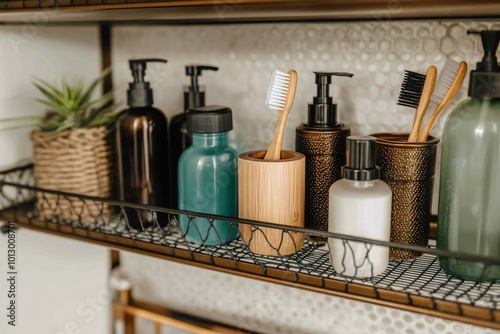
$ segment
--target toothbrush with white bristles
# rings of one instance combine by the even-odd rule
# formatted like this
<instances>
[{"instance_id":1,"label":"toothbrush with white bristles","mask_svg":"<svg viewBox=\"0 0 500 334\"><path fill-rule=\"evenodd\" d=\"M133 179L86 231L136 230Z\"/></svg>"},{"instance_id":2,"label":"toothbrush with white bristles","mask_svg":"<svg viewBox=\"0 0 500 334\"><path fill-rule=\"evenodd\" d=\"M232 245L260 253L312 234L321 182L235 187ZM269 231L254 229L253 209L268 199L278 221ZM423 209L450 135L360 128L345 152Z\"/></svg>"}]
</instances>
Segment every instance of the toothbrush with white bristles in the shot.
<instances>
[{"instance_id":1,"label":"toothbrush with white bristles","mask_svg":"<svg viewBox=\"0 0 500 334\"><path fill-rule=\"evenodd\" d=\"M467 71L467 64L463 61L459 63L451 59L448 59L438 77L431 99L434 102L438 104L435 110L424 127L419 133L417 142L425 142L436 120L442 111L447 107L461 87Z\"/></svg>"},{"instance_id":2,"label":"toothbrush with white bristles","mask_svg":"<svg viewBox=\"0 0 500 334\"><path fill-rule=\"evenodd\" d=\"M270 109L279 110L276 130L271 143L265 155L264 160L281 160L281 152L284 133L287 118L293 104L297 82L297 73L293 70L288 71L287 73L276 70L273 73L268 89L266 100L266 104Z\"/></svg>"}]
</instances>

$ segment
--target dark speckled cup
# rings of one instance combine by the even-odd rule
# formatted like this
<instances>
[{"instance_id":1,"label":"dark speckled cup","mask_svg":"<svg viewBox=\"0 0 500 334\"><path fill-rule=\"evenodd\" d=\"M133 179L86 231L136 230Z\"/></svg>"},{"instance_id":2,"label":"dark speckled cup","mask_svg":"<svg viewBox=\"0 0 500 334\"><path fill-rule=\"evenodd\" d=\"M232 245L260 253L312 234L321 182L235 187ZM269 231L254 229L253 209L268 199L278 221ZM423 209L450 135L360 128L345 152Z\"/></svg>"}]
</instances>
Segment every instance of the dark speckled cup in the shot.
<instances>
[{"instance_id":1,"label":"dark speckled cup","mask_svg":"<svg viewBox=\"0 0 500 334\"><path fill-rule=\"evenodd\" d=\"M376 161L381 170L381 179L388 184L393 193L391 228L391 241L403 244L426 246L428 245L434 178L437 146L439 139L429 136L427 142L417 143L407 143L408 134L396 133L379 133L371 135L377 138L377 148ZM390 258L400 260L413 259L423 254L418 252L394 248L390 248Z\"/></svg>"}]
</instances>

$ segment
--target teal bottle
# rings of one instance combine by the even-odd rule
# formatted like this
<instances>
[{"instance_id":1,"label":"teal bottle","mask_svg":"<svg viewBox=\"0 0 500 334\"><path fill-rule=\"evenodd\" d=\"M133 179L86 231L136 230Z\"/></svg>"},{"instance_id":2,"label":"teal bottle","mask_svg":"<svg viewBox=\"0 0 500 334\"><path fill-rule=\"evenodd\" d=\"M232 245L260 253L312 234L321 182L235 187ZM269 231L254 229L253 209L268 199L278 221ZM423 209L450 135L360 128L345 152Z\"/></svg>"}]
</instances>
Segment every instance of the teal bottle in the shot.
<instances>
[{"instance_id":1,"label":"teal bottle","mask_svg":"<svg viewBox=\"0 0 500 334\"><path fill-rule=\"evenodd\" d=\"M202 72L208 70L217 71L218 67L203 65L185 65L185 71L186 75L190 76L191 82L191 86L184 86L184 106L183 111L172 118L169 125L169 145L170 159L172 168L170 169L171 177L171 190L172 194L171 198L172 202L171 205L173 209L178 207L177 201L178 197L177 190L178 181L177 168L179 159L184 150L191 145L192 139L186 128L186 117L185 113L189 108L205 106L205 93L204 86L198 85L198 77L202 75Z\"/></svg>"},{"instance_id":2,"label":"teal bottle","mask_svg":"<svg viewBox=\"0 0 500 334\"><path fill-rule=\"evenodd\" d=\"M495 258L500 258L500 73L495 55L500 36L500 31L481 31L481 35L485 52L483 60L477 64L477 69L470 74L469 98L460 104L449 116L444 127L442 141L437 247L439 249ZM439 257L439 263L446 273L462 279L480 282L500 280L500 265L493 265L482 262L444 257Z\"/></svg>"},{"instance_id":3,"label":"teal bottle","mask_svg":"<svg viewBox=\"0 0 500 334\"><path fill-rule=\"evenodd\" d=\"M184 151L180 157L178 165L178 197L179 209L189 211L233 217L238 217L237 152L229 146L228 133L232 128L232 113L230 108L219 106L207 106L188 109L186 113L186 128L192 135L192 145ZM191 217L184 215L179 215L179 226L185 239L198 244L209 245L218 245L228 243L239 235L238 224L222 220L209 221L207 218Z\"/></svg>"}]
</instances>

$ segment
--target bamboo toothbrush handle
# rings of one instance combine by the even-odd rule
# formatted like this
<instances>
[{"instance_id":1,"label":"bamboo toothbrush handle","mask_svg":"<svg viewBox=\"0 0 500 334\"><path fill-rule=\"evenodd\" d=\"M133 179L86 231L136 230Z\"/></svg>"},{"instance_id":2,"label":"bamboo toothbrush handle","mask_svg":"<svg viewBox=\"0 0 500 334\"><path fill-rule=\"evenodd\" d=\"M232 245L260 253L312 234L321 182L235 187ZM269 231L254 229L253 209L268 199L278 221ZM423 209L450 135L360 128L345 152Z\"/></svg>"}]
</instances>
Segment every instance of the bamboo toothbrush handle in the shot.
<instances>
[{"instance_id":1,"label":"bamboo toothbrush handle","mask_svg":"<svg viewBox=\"0 0 500 334\"><path fill-rule=\"evenodd\" d=\"M443 99L436 108L434 112L427 122L425 126L418 136L418 142L425 142L436 120L440 114L449 104L455 96L459 90L465 77L467 70L467 63L463 61L459 63L459 68L455 77L448 91Z\"/></svg>"},{"instance_id":2,"label":"bamboo toothbrush handle","mask_svg":"<svg viewBox=\"0 0 500 334\"><path fill-rule=\"evenodd\" d=\"M412 128L407 142L417 142L418 136L423 118L427 110L430 100L432 94L436 83L437 73L437 68L434 66L429 66L426 72L426 76L419 104L416 110Z\"/></svg>"},{"instance_id":3,"label":"bamboo toothbrush handle","mask_svg":"<svg viewBox=\"0 0 500 334\"><path fill-rule=\"evenodd\" d=\"M296 89L297 81L297 74L295 70L288 71L289 76L290 74L288 93L286 99L284 108L278 113L278 121L274 136L263 160L280 160L285 127L287 118L293 104Z\"/></svg>"}]
</instances>

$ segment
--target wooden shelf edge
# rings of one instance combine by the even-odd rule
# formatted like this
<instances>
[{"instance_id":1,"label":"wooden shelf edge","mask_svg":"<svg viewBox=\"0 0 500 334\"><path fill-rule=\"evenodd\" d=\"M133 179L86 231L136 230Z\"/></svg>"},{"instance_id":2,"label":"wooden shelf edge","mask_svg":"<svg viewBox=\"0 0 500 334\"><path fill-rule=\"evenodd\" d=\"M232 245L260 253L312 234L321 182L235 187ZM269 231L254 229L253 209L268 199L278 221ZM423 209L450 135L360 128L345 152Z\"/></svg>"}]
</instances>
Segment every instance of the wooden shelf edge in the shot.
<instances>
[{"instance_id":1,"label":"wooden shelf edge","mask_svg":"<svg viewBox=\"0 0 500 334\"><path fill-rule=\"evenodd\" d=\"M157 306L149 303L133 301L131 305L125 305L118 303L113 303L113 310L116 317L118 315L124 318L128 315L145 319L159 324L168 326L188 332L196 333L211 334L221 333L234 334L243 333L237 328L198 317L190 316L190 315Z\"/></svg>"},{"instance_id":2,"label":"wooden shelf edge","mask_svg":"<svg viewBox=\"0 0 500 334\"><path fill-rule=\"evenodd\" d=\"M330 295L379 305L448 319L496 329L500 329L500 311L494 311L483 308L465 305L461 308L455 303L389 290L375 289L371 286L331 279L322 279L315 276L269 268L266 273L260 265L240 261L235 267L234 261L218 258L212 258L208 255L197 253L192 253L187 250L173 248L101 233L83 230L76 233L69 228L55 223L46 222L20 215L15 218L10 212L4 211L1 216L7 220L15 220L18 226L49 234L73 239L106 247L117 250L130 252L188 265L268 282ZM496 321L488 321L493 316Z\"/></svg>"},{"instance_id":3,"label":"wooden shelf edge","mask_svg":"<svg viewBox=\"0 0 500 334\"><path fill-rule=\"evenodd\" d=\"M54 23L143 23L220 23L275 21L353 20L368 20L385 22L397 19L495 18L500 16L500 3L493 0L485 0L472 2L463 0L455 1L421 0L415 1L403 0L395 2L376 0L359 0L355 1L339 0L318 0L308 1L286 0L231 0L221 1L199 0L190 0L186 1L161 1L134 3L112 3L96 5L68 6L37 8L0 9L0 22L16 24L35 24L44 25Z\"/></svg>"}]
</instances>

